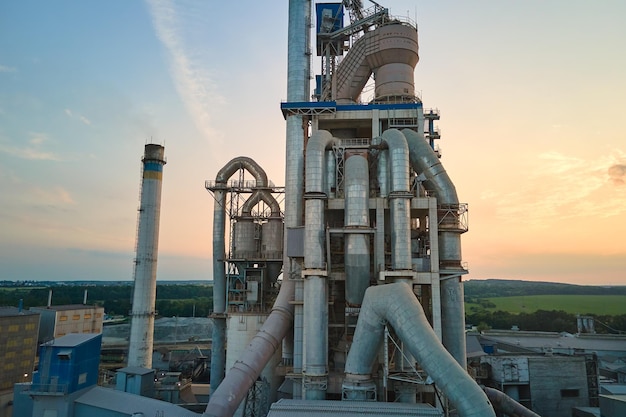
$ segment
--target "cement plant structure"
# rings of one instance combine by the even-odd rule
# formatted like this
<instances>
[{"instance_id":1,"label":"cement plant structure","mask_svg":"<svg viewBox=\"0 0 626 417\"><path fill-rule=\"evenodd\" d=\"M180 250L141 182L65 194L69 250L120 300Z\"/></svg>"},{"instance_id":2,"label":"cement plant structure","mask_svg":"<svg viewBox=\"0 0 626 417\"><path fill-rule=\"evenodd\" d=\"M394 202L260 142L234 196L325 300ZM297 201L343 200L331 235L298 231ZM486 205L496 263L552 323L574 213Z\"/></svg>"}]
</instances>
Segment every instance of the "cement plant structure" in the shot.
<instances>
[{"instance_id":1,"label":"cement plant structure","mask_svg":"<svg viewBox=\"0 0 626 417\"><path fill-rule=\"evenodd\" d=\"M377 3L365 10L358 1L316 4L316 25L311 24L311 0L289 0L288 101L280 105L286 121L286 187L270 184L263 169L250 158L240 156L228 162L206 186L215 198L213 229L214 328L211 373L212 396L203 416L231 416L238 408L247 415L260 414L278 398L285 398L273 404L269 415L291 415L325 409L348 415L384 405L389 412L402 403L414 404L409 413L397 409L396 415L440 415L455 408L461 417L496 416L486 394L466 372L465 331L462 277L467 272L462 263L460 236L467 231L467 205L458 201L456 190L442 165L434 141L440 137L433 123L440 118L437 110L425 110L414 88L414 69L419 59L416 24L408 19L393 17ZM314 94L310 94L310 27L316 30L315 48L322 63ZM364 104L360 95L373 74L375 98Z\"/></svg>"}]
</instances>

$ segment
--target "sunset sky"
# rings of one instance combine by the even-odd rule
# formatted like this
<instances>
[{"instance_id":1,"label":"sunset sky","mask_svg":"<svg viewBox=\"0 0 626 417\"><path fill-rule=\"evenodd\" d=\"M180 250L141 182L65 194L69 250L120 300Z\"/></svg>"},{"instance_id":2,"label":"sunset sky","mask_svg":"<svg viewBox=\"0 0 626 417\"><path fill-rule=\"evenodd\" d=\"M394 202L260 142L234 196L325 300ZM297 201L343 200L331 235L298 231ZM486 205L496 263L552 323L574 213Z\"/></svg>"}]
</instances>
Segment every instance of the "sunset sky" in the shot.
<instances>
[{"instance_id":1,"label":"sunset sky","mask_svg":"<svg viewBox=\"0 0 626 417\"><path fill-rule=\"evenodd\" d=\"M210 280L211 276L211 237L213 198L203 187L229 159L243 154L256 160L276 185L284 185L285 124L279 103L286 98L287 0L229 2L189 0L118 0L82 2L66 0L9 0L0 2L0 280L132 280L142 150L146 141L164 144L168 162L164 169L158 279L163 280ZM588 284L626 284L626 23L626 2L619 0L596 2L577 0L448 1L380 0L392 13L419 21L420 58L414 81L426 108L439 108L443 163L454 182L461 201L469 203L469 232L462 237L463 257L471 270L466 279L506 278ZM311 69L319 74L317 59Z\"/></svg>"}]
</instances>

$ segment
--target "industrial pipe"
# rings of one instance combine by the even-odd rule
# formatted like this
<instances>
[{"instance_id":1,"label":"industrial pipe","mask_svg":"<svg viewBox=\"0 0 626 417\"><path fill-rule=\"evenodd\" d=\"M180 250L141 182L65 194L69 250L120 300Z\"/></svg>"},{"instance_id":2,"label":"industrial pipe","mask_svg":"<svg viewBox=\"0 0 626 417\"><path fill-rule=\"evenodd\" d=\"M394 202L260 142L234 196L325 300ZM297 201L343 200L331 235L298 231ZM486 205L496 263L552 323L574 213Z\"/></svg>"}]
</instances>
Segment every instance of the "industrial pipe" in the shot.
<instances>
[{"instance_id":1,"label":"industrial pipe","mask_svg":"<svg viewBox=\"0 0 626 417\"><path fill-rule=\"evenodd\" d=\"M525 407L503 392L493 388L485 387L481 387L491 402L495 410L511 417L541 417L540 415Z\"/></svg>"},{"instance_id":2,"label":"industrial pipe","mask_svg":"<svg viewBox=\"0 0 626 417\"><path fill-rule=\"evenodd\" d=\"M390 175L390 187L389 200L391 220L392 269L397 271L404 270L412 270L410 239L410 201L409 164L409 153L406 139L400 131L395 129L389 129L382 134L383 142L388 147Z\"/></svg>"},{"instance_id":3,"label":"industrial pipe","mask_svg":"<svg viewBox=\"0 0 626 417\"><path fill-rule=\"evenodd\" d=\"M415 27L397 22L379 27L375 30L367 32L353 44L337 69L336 75L337 85L336 101L342 103L353 103L357 101L371 74L375 73L375 95L377 99L387 97L414 97L414 69L419 60L418 51L417 31Z\"/></svg>"},{"instance_id":4,"label":"industrial pipe","mask_svg":"<svg viewBox=\"0 0 626 417\"><path fill-rule=\"evenodd\" d=\"M244 168L253 175L256 181L256 187L267 187L267 176L263 169L253 160L247 157L236 157L227 163L217 174L214 195L215 201L214 205L213 228L213 321L210 384L212 392L219 386L225 375L226 350L226 302L227 296L225 266L225 224L226 188L228 179L240 169Z\"/></svg>"},{"instance_id":5,"label":"industrial pipe","mask_svg":"<svg viewBox=\"0 0 626 417\"><path fill-rule=\"evenodd\" d=\"M248 391L257 380L265 366L280 346L282 340L291 326L293 319L293 307L294 281L284 278L278 295L271 312L260 330L252 339L241 357L236 361L219 386L212 394L202 417L231 417L247 394Z\"/></svg>"},{"instance_id":6,"label":"industrial pipe","mask_svg":"<svg viewBox=\"0 0 626 417\"><path fill-rule=\"evenodd\" d=\"M289 0L288 20L287 95L287 102L306 102L310 100L310 39L311 17L311 0ZM285 191L285 246L286 248L290 229L302 226L303 216L304 169L304 144L308 135L308 125L301 114L290 114L286 116ZM302 338L303 319L302 302L302 283L300 279L301 263L299 259L288 259L285 253L283 265L283 275L285 281L297 276L298 280L296 286L297 296L296 300L293 338L287 338L285 343L295 340L292 346L284 346L283 353L284 359L288 362L293 362L293 372L298 373L302 371L302 347L299 342ZM294 387L294 398L300 398L300 387Z\"/></svg>"},{"instance_id":7,"label":"industrial pipe","mask_svg":"<svg viewBox=\"0 0 626 417\"><path fill-rule=\"evenodd\" d=\"M442 325L442 342L461 366L466 369L466 350L463 287L459 271L461 267L461 247L460 238L461 228L458 222L458 216L444 216L447 212L439 210L439 250L441 283ZM402 130L408 144L411 163L415 171L423 174L426 178L423 184L425 188L433 192L437 199L438 207L444 206L448 209L459 206L459 202L455 187L434 151L429 144L421 134L409 129Z\"/></svg>"},{"instance_id":8,"label":"industrial pipe","mask_svg":"<svg viewBox=\"0 0 626 417\"><path fill-rule=\"evenodd\" d=\"M348 392L343 397L350 397L350 390L371 378L372 369L384 336L384 324L389 323L410 352L459 412L459 417L495 417L495 413L485 393L441 344L427 319L421 306L409 285L403 282L398 282L391 284L369 287L365 295L352 345L348 354L345 367L346 377L342 388Z\"/></svg>"},{"instance_id":9,"label":"industrial pipe","mask_svg":"<svg viewBox=\"0 0 626 417\"><path fill-rule=\"evenodd\" d=\"M304 279L304 365L303 373L311 388L306 390L306 399L325 399L325 379L327 375L328 349L328 290L326 276L325 249L325 223L324 219L326 194L325 180L326 163L325 165L326 149L336 141L328 131L318 130L309 137L306 150L305 173L306 177L305 202Z\"/></svg>"},{"instance_id":10,"label":"industrial pipe","mask_svg":"<svg viewBox=\"0 0 626 417\"><path fill-rule=\"evenodd\" d=\"M345 298L347 303L352 306L360 306L370 280L370 252L369 235L362 232L369 227L369 169L367 160L361 153L345 158L345 208L344 212L345 242Z\"/></svg>"}]
</instances>

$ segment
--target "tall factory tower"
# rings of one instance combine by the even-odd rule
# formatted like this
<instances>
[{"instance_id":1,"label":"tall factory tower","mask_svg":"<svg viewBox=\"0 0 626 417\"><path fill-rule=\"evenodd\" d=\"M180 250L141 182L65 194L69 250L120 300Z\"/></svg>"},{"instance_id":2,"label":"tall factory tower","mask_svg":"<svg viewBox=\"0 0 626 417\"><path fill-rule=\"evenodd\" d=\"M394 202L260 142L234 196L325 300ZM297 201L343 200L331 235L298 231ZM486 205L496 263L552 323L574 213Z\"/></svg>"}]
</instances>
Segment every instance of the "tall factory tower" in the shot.
<instances>
[{"instance_id":1,"label":"tall factory tower","mask_svg":"<svg viewBox=\"0 0 626 417\"><path fill-rule=\"evenodd\" d=\"M134 273L134 288L131 312L131 323L128 359L128 366L137 366L147 368L152 368L152 356L156 290L156 275L160 210L163 166L166 162L164 155L164 147L157 144L146 144L142 160L143 164L141 193L139 210Z\"/></svg>"}]
</instances>

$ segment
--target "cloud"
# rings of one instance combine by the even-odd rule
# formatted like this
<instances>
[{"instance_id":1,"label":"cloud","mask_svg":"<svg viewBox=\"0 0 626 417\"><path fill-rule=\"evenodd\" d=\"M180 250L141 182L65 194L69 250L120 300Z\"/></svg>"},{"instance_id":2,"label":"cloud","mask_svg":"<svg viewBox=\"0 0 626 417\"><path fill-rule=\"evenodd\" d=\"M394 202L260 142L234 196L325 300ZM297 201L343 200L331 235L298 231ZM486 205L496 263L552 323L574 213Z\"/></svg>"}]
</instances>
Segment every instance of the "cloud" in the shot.
<instances>
[{"instance_id":1,"label":"cloud","mask_svg":"<svg viewBox=\"0 0 626 417\"><path fill-rule=\"evenodd\" d=\"M75 118L87 125L91 125L92 122L87 118L83 115L75 113L71 110L66 108L67 109L64 109L65 114L69 116L71 118Z\"/></svg>"},{"instance_id":2,"label":"cloud","mask_svg":"<svg viewBox=\"0 0 626 417\"><path fill-rule=\"evenodd\" d=\"M626 184L626 164L622 163L613 165L608 168L608 174L612 182L616 185L622 185Z\"/></svg>"},{"instance_id":3,"label":"cloud","mask_svg":"<svg viewBox=\"0 0 626 417\"><path fill-rule=\"evenodd\" d=\"M49 140L49 136L45 133L41 132L29 132L28 134L30 138L28 141L28 145L24 146L16 146L0 137L0 153L4 153L19 158L29 160L40 160L61 161L60 157L54 153L42 149L42 145Z\"/></svg>"},{"instance_id":4,"label":"cloud","mask_svg":"<svg viewBox=\"0 0 626 417\"><path fill-rule=\"evenodd\" d=\"M202 51L191 50L184 41L183 37L185 24L180 23L182 11L177 9L181 4L168 0L146 0L152 16L152 20L156 35L168 52L169 66L174 79L177 91L191 115L198 129L207 137L215 138L215 133L211 125L211 114L210 109L224 102L223 98L217 92L217 88L208 73L196 59ZM198 18L200 14L191 12L186 15L189 19ZM208 21L203 24L209 25Z\"/></svg>"},{"instance_id":5,"label":"cloud","mask_svg":"<svg viewBox=\"0 0 626 417\"><path fill-rule=\"evenodd\" d=\"M592 159L585 159L553 151L539 154L534 167L518 176L519 181L508 188L512 190L502 194L488 189L481 196L495 203L497 216L504 220L539 226L546 226L558 219L578 218L595 216L607 217L626 212L626 198L615 195L609 187L614 184L620 185L626 182L626 155L618 149L613 154Z\"/></svg>"},{"instance_id":6,"label":"cloud","mask_svg":"<svg viewBox=\"0 0 626 417\"><path fill-rule=\"evenodd\" d=\"M11 67L3 65L0 65L0 73L12 73L17 72L17 69L15 67Z\"/></svg>"},{"instance_id":7,"label":"cloud","mask_svg":"<svg viewBox=\"0 0 626 417\"><path fill-rule=\"evenodd\" d=\"M56 207L61 206L75 205L76 203L71 194L64 188L60 186L55 187L43 189L38 187L33 189L34 194L37 196L37 200L43 205L52 206Z\"/></svg>"}]
</instances>

